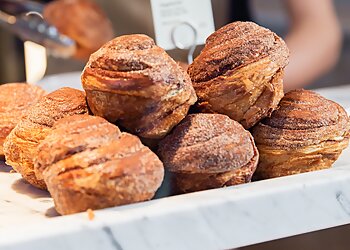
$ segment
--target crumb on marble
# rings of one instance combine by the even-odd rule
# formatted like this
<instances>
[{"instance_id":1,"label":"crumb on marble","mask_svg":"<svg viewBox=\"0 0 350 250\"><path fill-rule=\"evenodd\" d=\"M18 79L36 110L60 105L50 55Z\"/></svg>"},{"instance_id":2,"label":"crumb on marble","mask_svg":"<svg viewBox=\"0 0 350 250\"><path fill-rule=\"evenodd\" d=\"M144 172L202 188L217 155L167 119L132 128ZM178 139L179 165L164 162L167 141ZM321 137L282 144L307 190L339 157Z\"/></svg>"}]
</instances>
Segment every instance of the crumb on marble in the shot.
<instances>
[{"instance_id":1,"label":"crumb on marble","mask_svg":"<svg viewBox=\"0 0 350 250\"><path fill-rule=\"evenodd\" d=\"M93 210L91 209L87 209L87 211L86 211L88 215L88 218L91 222L95 217L95 215Z\"/></svg>"}]
</instances>

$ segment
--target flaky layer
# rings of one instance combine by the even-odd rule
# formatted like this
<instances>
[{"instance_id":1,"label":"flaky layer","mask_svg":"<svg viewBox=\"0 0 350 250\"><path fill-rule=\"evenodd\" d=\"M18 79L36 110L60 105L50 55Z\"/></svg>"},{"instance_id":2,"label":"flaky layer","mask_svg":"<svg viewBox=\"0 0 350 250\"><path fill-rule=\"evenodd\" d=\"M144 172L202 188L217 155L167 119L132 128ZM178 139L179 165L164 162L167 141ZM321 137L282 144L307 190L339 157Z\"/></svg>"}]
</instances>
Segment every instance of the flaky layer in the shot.
<instances>
[{"instance_id":1,"label":"flaky layer","mask_svg":"<svg viewBox=\"0 0 350 250\"><path fill-rule=\"evenodd\" d=\"M247 164L257 153L252 137L249 132L245 130L242 126L225 115L213 114L193 114L188 116L164 139L160 143L158 152L167 169L172 172L195 173L220 173L237 169Z\"/></svg>"},{"instance_id":2,"label":"flaky layer","mask_svg":"<svg viewBox=\"0 0 350 250\"><path fill-rule=\"evenodd\" d=\"M107 122L103 118L97 117L83 117L80 115L70 117L69 119L62 119L55 123L53 128L55 131L46 136L44 141L41 141L40 145L38 145L38 151L41 152L36 159L34 168L36 177L39 179L43 179L43 173L47 167L61 160L69 157L80 152L92 150L119 138L121 133L117 126L115 126Z\"/></svg>"},{"instance_id":3,"label":"flaky layer","mask_svg":"<svg viewBox=\"0 0 350 250\"><path fill-rule=\"evenodd\" d=\"M6 159L6 163L14 168L18 172L31 184L37 187L44 189L46 188L44 182L35 176L33 162L38 153L37 148L38 144L45 138L52 127L54 122L64 117L76 114L87 114L88 110L85 99L85 94L81 91L69 88L62 88L45 96L38 102L29 108L25 117L23 117L17 126L14 128L6 139L4 145L4 152Z\"/></svg>"},{"instance_id":4,"label":"flaky layer","mask_svg":"<svg viewBox=\"0 0 350 250\"><path fill-rule=\"evenodd\" d=\"M349 144L349 136L341 138L335 138L332 140L325 141L318 144L297 148L299 149L277 149L271 146L257 145L260 153L260 160L259 165L255 174L256 179L265 179L296 174L330 168L333 163L337 160L341 153Z\"/></svg>"},{"instance_id":5,"label":"flaky layer","mask_svg":"<svg viewBox=\"0 0 350 250\"><path fill-rule=\"evenodd\" d=\"M82 74L82 81L90 108L95 115L101 116L112 122L116 122L132 132L145 138L161 138L183 119L191 105L195 103L196 97L189 77L176 62L169 57L164 50L157 46L152 39L144 35L128 35L115 38L106 44L98 51L92 55Z\"/></svg>"},{"instance_id":6,"label":"flaky layer","mask_svg":"<svg viewBox=\"0 0 350 250\"><path fill-rule=\"evenodd\" d=\"M39 87L34 85L27 84L21 83L9 83L7 84L0 85L0 156L3 156L3 145L5 138L9 135L11 131L17 124L25 114L28 108L35 103L42 97L47 93Z\"/></svg>"},{"instance_id":7,"label":"flaky layer","mask_svg":"<svg viewBox=\"0 0 350 250\"><path fill-rule=\"evenodd\" d=\"M283 96L282 71L278 72L279 68L268 58L266 58L250 64L234 72L230 71L225 75L219 76L214 79L207 82L193 83L197 95L199 99L198 106L203 112L226 114L231 118L239 122L246 128L250 128L257 122L263 118L270 115L277 106L279 101Z\"/></svg>"},{"instance_id":8,"label":"flaky layer","mask_svg":"<svg viewBox=\"0 0 350 250\"><path fill-rule=\"evenodd\" d=\"M338 104L325 98L314 92L305 90L295 90L287 93L280 103L278 110L272 113L271 117L260 122L257 126L253 128L252 133L257 144L260 145L272 146L277 149L296 149L319 144L323 142L337 138L342 138L349 132L349 118L345 110Z\"/></svg>"},{"instance_id":9,"label":"flaky layer","mask_svg":"<svg viewBox=\"0 0 350 250\"><path fill-rule=\"evenodd\" d=\"M289 52L284 41L274 33L269 30L251 22L233 22L221 28L208 37L204 48L200 54L189 67L189 72L192 79L196 83L209 81L221 75L226 75L226 72L232 70L237 69L267 57L270 57L273 62L280 68L284 68L288 62Z\"/></svg>"},{"instance_id":10,"label":"flaky layer","mask_svg":"<svg viewBox=\"0 0 350 250\"><path fill-rule=\"evenodd\" d=\"M97 209L136 202L151 199L163 180L164 171L162 163L152 151L143 145L137 137L126 133L121 133L116 126L99 117L85 116L79 116L67 117L58 122L50 133L40 145L40 150L36 163L36 167L42 174L55 203L57 211L61 214L68 214L85 211L89 209ZM66 129L68 123L72 129Z\"/></svg>"},{"instance_id":11,"label":"flaky layer","mask_svg":"<svg viewBox=\"0 0 350 250\"><path fill-rule=\"evenodd\" d=\"M227 25L215 32L207 39L205 47L201 53L189 67L188 71L192 80L195 90L198 96L198 105L201 110L206 112L219 113L225 114L239 122L246 128L250 128L263 118L269 116L276 107L283 96L283 71L288 62L289 52L286 45L282 39L272 32L253 23L249 22L236 22Z\"/></svg>"},{"instance_id":12,"label":"flaky layer","mask_svg":"<svg viewBox=\"0 0 350 250\"><path fill-rule=\"evenodd\" d=\"M189 173L175 172L171 172L171 179L172 187L176 193L183 193L199 191L227 186L237 185L251 182L252 176L256 169L258 161L258 155L257 150L252 159L245 165L240 168L230 171L219 173Z\"/></svg>"},{"instance_id":13,"label":"flaky layer","mask_svg":"<svg viewBox=\"0 0 350 250\"><path fill-rule=\"evenodd\" d=\"M348 115L341 106L311 91L303 90L297 90L287 93L280 103L278 109L272 113L271 117L263 120L258 125L253 128L252 133L256 142L260 155L259 165L257 171L257 178L269 178L329 168L339 156L343 149L348 147L350 123Z\"/></svg>"}]
</instances>

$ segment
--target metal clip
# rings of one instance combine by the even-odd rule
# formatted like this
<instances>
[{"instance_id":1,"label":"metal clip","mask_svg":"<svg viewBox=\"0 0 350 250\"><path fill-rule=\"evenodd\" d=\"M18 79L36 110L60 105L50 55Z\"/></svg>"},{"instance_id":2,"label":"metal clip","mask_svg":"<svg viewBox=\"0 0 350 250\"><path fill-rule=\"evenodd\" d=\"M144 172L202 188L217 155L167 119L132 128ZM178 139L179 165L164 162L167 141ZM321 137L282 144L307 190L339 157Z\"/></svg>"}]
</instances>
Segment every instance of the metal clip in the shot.
<instances>
[{"instance_id":1,"label":"metal clip","mask_svg":"<svg viewBox=\"0 0 350 250\"><path fill-rule=\"evenodd\" d=\"M188 64L191 64L193 61L193 55L197 45L196 42L197 42L198 32L196 28L191 23L187 22L182 22L175 26L174 26L171 32L171 37L172 41L176 48L183 50L188 50L187 60ZM176 36L176 31L181 28L183 28L184 27L189 27L193 32L193 41L188 45L183 44Z\"/></svg>"}]
</instances>

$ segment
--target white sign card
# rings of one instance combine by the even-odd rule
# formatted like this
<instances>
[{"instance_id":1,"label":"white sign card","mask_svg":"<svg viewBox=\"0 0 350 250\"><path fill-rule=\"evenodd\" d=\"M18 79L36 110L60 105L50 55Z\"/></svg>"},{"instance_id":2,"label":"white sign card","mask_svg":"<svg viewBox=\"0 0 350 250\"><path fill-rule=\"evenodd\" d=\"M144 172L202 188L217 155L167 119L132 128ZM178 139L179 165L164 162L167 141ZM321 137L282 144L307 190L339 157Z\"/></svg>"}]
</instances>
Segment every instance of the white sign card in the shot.
<instances>
[{"instance_id":1,"label":"white sign card","mask_svg":"<svg viewBox=\"0 0 350 250\"><path fill-rule=\"evenodd\" d=\"M211 0L151 0L151 5L156 38L157 45L166 50L169 50L177 48L183 49L187 49L194 45L204 44L207 37L215 31L211 2Z\"/></svg>"}]
</instances>

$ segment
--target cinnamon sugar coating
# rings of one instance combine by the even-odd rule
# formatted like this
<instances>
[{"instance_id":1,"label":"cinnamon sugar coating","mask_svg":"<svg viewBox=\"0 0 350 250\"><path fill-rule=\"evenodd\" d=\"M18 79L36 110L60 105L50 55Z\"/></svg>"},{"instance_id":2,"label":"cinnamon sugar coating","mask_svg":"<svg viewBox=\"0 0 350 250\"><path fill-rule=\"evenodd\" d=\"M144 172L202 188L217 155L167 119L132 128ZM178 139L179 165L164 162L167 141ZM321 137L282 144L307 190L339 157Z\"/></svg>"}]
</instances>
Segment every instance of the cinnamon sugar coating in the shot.
<instances>
[{"instance_id":1,"label":"cinnamon sugar coating","mask_svg":"<svg viewBox=\"0 0 350 250\"><path fill-rule=\"evenodd\" d=\"M273 110L277 107L278 103L283 96L283 76L284 68L288 63L289 51L284 41L274 33L269 30L251 22L234 22L221 28L208 37L204 48L200 54L188 68L188 72L192 80L198 99L198 107L204 112L226 114L231 118L239 122L246 128L250 128L260 120L265 117L269 116Z\"/></svg>"},{"instance_id":2,"label":"cinnamon sugar coating","mask_svg":"<svg viewBox=\"0 0 350 250\"><path fill-rule=\"evenodd\" d=\"M38 86L22 83L10 83L6 84L0 85L0 159L4 156L3 151L3 144L6 138L12 130L17 124L30 106L37 102L40 98L46 94L46 92Z\"/></svg>"},{"instance_id":3,"label":"cinnamon sugar coating","mask_svg":"<svg viewBox=\"0 0 350 250\"><path fill-rule=\"evenodd\" d=\"M232 120L228 116L217 114L193 114L188 116L166 137L160 143L158 153L167 170L173 174L177 188L182 192L186 192L195 191L249 182L255 170L258 159L258 152L255 146L252 136L238 123Z\"/></svg>"},{"instance_id":4,"label":"cinnamon sugar coating","mask_svg":"<svg viewBox=\"0 0 350 250\"><path fill-rule=\"evenodd\" d=\"M11 166L24 177L23 178L33 185L42 189L46 189L45 183L42 179L38 179L35 175L33 162L38 153L37 148L38 144L44 139L53 126L54 122L64 117L76 114L87 114L88 110L84 93L78 90L70 88L62 88L45 96L29 108L26 114L12 131L6 139L4 145L4 152L7 164Z\"/></svg>"},{"instance_id":5,"label":"cinnamon sugar coating","mask_svg":"<svg viewBox=\"0 0 350 250\"><path fill-rule=\"evenodd\" d=\"M87 95L88 104L94 114L105 118L109 121L122 126L132 133L144 138L157 139L164 137L169 131L185 117L189 108L197 99L189 77L184 70L159 47L155 45L154 41L146 35L135 35L119 36L106 44L99 50L91 56L82 74L82 82Z\"/></svg>"},{"instance_id":6,"label":"cinnamon sugar coating","mask_svg":"<svg viewBox=\"0 0 350 250\"><path fill-rule=\"evenodd\" d=\"M305 90L295 90L287 93L281 101L277 110L273 112L271 117L263 120L259 124L253 128L252 133L256 142L260 155L259 165L256 174L257 178L262 179L294 174L329 168L339 156L343 149L347 148L349 141L349 137L350 121L348 115L344 109L336 103L325 98L314 92Z\"/></svg>"},{"instance_id":7,"label":"cinnamon sugar coating","mask_svg":"<svg viewBox=\"0 0 350 250\"><path fill-rule=\"evenodd\" d=\"M70 214L85 211L89 209L98 209L137 202L151 199L162 182L164 173L163 164L151 150L143 145L137 137L127 133L121 133L118 127L99 117L80 115L76 115L59 120L49 134L39 145L39 153L35 163L35 168L43 177L54 200L57 211L61 214Z\"/></svg>"}]
</instances>

